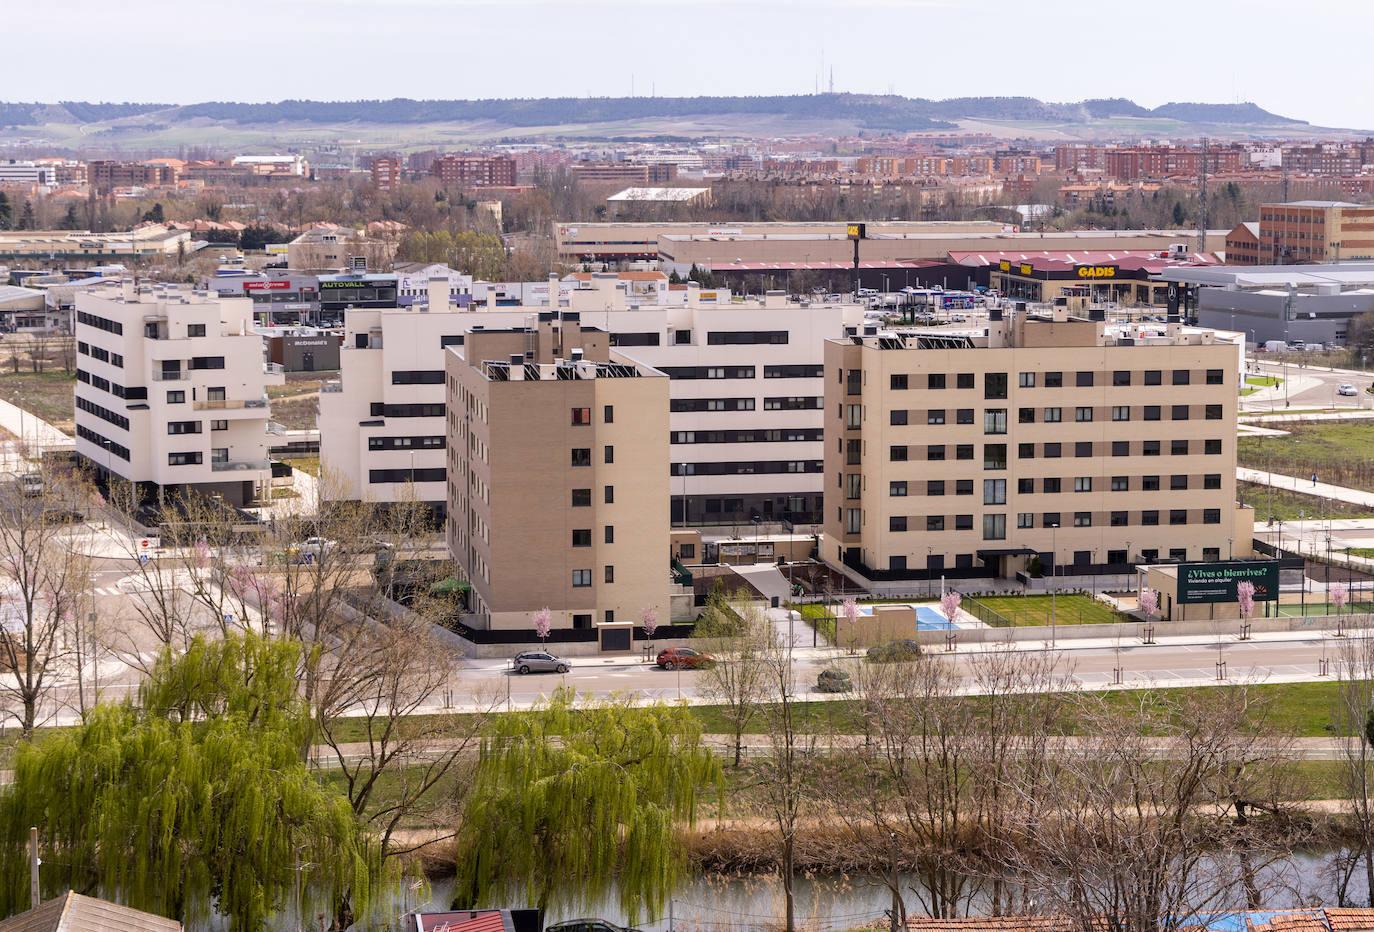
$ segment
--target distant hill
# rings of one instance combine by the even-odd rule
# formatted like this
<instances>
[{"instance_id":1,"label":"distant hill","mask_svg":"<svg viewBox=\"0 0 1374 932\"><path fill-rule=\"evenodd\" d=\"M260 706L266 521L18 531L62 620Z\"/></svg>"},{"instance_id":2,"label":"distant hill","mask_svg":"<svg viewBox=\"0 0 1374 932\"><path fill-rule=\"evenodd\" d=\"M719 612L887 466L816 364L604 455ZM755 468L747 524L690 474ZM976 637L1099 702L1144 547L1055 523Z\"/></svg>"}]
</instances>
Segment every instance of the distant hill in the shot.
<instances>
[{"instance_id":1,"label":"distant hill","mask_svg":"<svg viewBox=\"0 0 1374 932\"><path fill-rule=\"evenodd\" d=\"M857 131L910 132L955 129L959 121L1038 122L1090 128L1097 121L1152 118L1215 126L1258 127L1306 124L1302 121L1270 113L1253 104L1170 103L1151 110L1125 99L1090 99L1075 103L1047 102L1028 97L981 97L935 100L897 96L842 93L786 96L625 97L440 100L405 99L345 101L286 100L270 103L215 101L186 105L92 102L0 103L0 128L83 126L89 131L126 135L208 123L241 127L318 127L347 125L400 126L428 124L475 125L497 137L504 127L513 131L549 127L552 132L579 127L630 135L671 133L675 121L705 132L713 126L752 126L751 120L766 121L774 132L780 127L851 127ZM634 124L653 124L643 131Z\"/></svg>"}]
</instances>

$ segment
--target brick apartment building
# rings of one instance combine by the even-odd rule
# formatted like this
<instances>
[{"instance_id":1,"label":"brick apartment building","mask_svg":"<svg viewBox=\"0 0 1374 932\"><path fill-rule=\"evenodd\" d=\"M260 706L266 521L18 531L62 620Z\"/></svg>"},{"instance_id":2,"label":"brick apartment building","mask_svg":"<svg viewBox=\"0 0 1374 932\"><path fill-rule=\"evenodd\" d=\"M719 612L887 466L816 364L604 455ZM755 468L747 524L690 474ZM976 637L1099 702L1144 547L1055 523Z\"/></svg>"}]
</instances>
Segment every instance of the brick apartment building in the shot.
<instances>
[{"instance_id":1,"label":"brick apartment building","mask_svg":"<svg viewBox=\"0 0 1374 932\"><path fill-rule=\"evenodd\" d=\"M470 187L514 186L516 182L516 164L513 158L505 156L462 154L448 154L435 158L430 167L430 173L441 181L444 185Z\"/></svg>"},{"instance_id":2,"label":"brick apartment building","mask_svg":"<svg viewBox=\"0 0 1374 932\"><path fill-rule=\"evenodd\" d=\"M382 156L373 158L370 169L373 185L380 191L394 191L399 184L402 170L402 160L396 156Z\"/></svg>"},{"instance_id":3,"label":"brick apartment building","mask_svg":"<svg viewBox=\"0 0 1374 932\"><path fill-rule=\"evenodd\" d=\"M174 185L178 179L176 167L163 163L102 160L88 162L87 169L88 180L96 194L107 194L117 188L132 187L153 187Z\"/></svg>"}]
</instances>

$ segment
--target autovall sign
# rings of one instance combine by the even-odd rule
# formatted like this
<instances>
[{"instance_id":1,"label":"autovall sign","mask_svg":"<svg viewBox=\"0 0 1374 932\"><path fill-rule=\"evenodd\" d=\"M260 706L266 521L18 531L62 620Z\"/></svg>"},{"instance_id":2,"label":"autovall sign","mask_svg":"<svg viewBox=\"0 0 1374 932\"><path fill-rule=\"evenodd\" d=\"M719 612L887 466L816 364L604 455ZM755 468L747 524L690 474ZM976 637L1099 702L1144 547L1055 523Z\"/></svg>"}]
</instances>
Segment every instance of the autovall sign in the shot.
<instances>
[{"instance_id":1,"label":"autovall sign","mask_svg":"<svg viewBox=\"0 0 1374 932\"><path fill-rule=\"evenodd\" d=\"M1118 271L1118 265L1079 265L1075 267L1075 273L1079 279L1111 279L1117 277Z\"/></svg>"}]
</instances>

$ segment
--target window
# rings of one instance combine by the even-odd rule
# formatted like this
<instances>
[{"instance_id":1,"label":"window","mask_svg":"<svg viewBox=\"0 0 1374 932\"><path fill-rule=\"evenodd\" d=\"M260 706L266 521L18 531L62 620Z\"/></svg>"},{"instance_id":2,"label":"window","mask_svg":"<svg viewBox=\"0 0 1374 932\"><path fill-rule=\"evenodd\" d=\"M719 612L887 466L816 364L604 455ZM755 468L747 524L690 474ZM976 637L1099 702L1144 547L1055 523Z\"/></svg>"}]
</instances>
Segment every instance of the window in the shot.
<instances>
[{"instance_id":1,"label":"window","mask_svg":"<svg viewBox=\"0 0 1374 932\"><path fill-rule=\"evenodd\" d=\"M605 445L603 451L604 464L614 464L614 445Z\"/></svg>"},{"instance_id":2,"label":"window","mask_svg":"<svg viewBox=\"0 0 1374 932\"><path fill-rule=\"evenodd\" d=\"M692 330L676 330L674 333L674 342L678 345L686 345L691 343L692 335Z\"/></svg>"},{"instance_id":3,"label":"window","mask_svg":"<svg viewBox=\"0 0 1374 932\"><path fill-rule=\"evenodd\" d=\"M590 408L585 407L571 408L571 426L589 426L591 423Z\"/></svg>"},{"instance_id":4,"label":"window","mask_svg":"<svg viewBox=\"0 0 1374 932\"><path fill-rule=\"evenodd\" d=\"M927 461L942 461L946 459L946 451L944 445L929 445L927 449Z\"/></svg>"},{"instance_id":5,"label":"window","mask_svg":"<svg viewBox=\"0 0 1374 932\"><path fill-rule=\"evenodd\" d=\"M975 388L975 375L972 373L961 373L956 376L956 387L959 389L971 389Z\"/></svg>"},{"instance_id":6,"label":"window","mask_svg":"<svg viewBox=\"0 0 1374 932\"><path fill-rule=\"evenodd\" d=\"M863 405L859 404L843 404L845 423L846 429L861 429L863 416Z\"/></svg>"},{"instance_id":7,"label":"window","mask_svg":"<svg viewBox=\"0 0 1374 932\"><path fill-rule=\"evenodd\" d=\"M440 336L440 343L441 349L457 345L459 346L464 345L464 339L465 335L461 334L447 334Z\"/></svg>"},{"instance_id":8,"label":"window","mask_svg":"<svg viewBox=\"0 0 1374 932\"><path fill-rule=\"evenodd\" d=\"M1141 491L1159 491L1160 487L1160 477L1157 475L1147 475L1141 477Z\"/></svg>"},{"instance_id":9,"label":"window","mask_svg":"<svg viewBox=\"0 0 1374 932\"><path fill-rule=\"evenodd\" d=\"M926 531L943 531L945 528L945 517L942 515L931 515L926 517Z\"/></svg>"},{"instance_id":10,"label":"window","mask_svg":"<svg viewBox=\"0 0 1374 932\"><path fill-rule=\"evenodd\" d=\"M1157 405L1149 405L1144 407L1143 412L1143 419L1147 421L1159 421L1161 418L1161 408Z\"/></svg>"},{"instance_id":11,"label":"window","mask_svg":"<svg viewBox=\"0 0 1374 932\"><path fill-rule=\"evenodd\" d=\"M192 434L197 434L201 433L201 422L197 421L169 421L167 425L167 432L169 435Z\"/></svg>"},{"instance_id":12,"label":"window","mask_svg":"<svg viewBox=\"0 0 1374 932\"><path fill-rule=\"evenodd\" d=\"M963 496L973 494L973 480L956 480L955 487L956 495Z\"/></svg>"},{"instance_id":13,"label":"window","mask_svg":"<svg viewBox=\"0 0 1374 932\"><path fill-rule=\"evenodd\" d=\"M223 387L208 387L206 390L208 400L213 402L226 400L226 389Z\"/></svg>"},{"instance_id":14,"label":"window","mask_svg":"<svg viewBox=\"0 0 1374 932\"><path fill-rule=\"evenodd\" d=\"M984 469L995 469L999 470L1007 468L1007 444L984 444Z\"/></svg>"},{"instance_id":15,"label":"window","mask_svg":"<svg viewBox=\"0 0 1374 932\"><path fill-rule=\"evenodd\" d=\"M1203 524L1219 524L1221 520L1220 509L1203 509Z\"/></svg>"},{"instance_id":16,"label":"window","mask_svg":"<svg viewBox=\"0 0 1374 932\"><path fill-rule=\"evenodd\" d=\"M1219 455L1222 451L1222 441L1219 439L1210 439L1204 441L1204 453L1208 455Z\"/></svg>"},{"instance_id":17,"label":"window","mask_svg":"<svg viewBox=\"0 0 1374 932\"><path fill-rule=\"evenodd\" d=\"M605 583L612 584L615 582L615 569L613 565L605 565L603 569L603 578ZM612 613L608 611L607 614L609 615Z\"/></svg>"},{"instance_id":18,"label":"window","mask_svg":"<svg viewBox=\"0 0 1374 932\"><path fill-rule=\"evenodd\" d=\"M1112 441L1111 448L1112 456L1130 456L1129 441L1122 441Z\"/></svg>"},{"instance_id":19,"label":"window","mask_svg":"<svg viewBox=\"0 0 1374 932\"><path fill-rule=\"evenodd\" d=\"M1063 372L1054 371L1044 373L1044 385L1048 388L1061 388L1063 384Z\"/></svg>"},{"instance_id":20,"label":"window","mask_svg":"<svg viewBox=\"0 0 1374 932\"><path fill-rule=\"evenodd\" d=\"M572 547L591 547L591 529L573 529L571 533L572 543Z\"/></svg>"},{"instance_id":21,"label":"window","mask_svg":"<svg viewBox=\"0 0 1374 932\"><path fill-rule=\"evenodd\" d=\"M1222 419L1222 405L1213 404L1205 405L1205 419L1210 420L1218 420Z\"/></svg>"},{"instance_id":22,"label":"window","mask_svg":"<svg viewBox=\"0 0 1374 932\"><path fill-rule=\"evenodd\" d=\"M1042 480L1042 492L1046 494L1057 494L1061 492L1061 479L1056 477L1047 477Z\"/></svg>"},{"instance_id":23,"label":"window","mask_svg":"<svg viewBox=\"0 0 1374 932\"><path fill-rule=\"evenodd\" d=\"M901 410L894 410L890 411L890 426L908 426L908 411L904 409Z\"/></svg>"},{"instance_id":24,"label":"window","mask_svg":"<svg viewBox=\"0 0 1374 932\"><path fill-rule=\"evenodd\" d=\"M1076 387L1092 387L1094 384L1094 373L1090 371L1080 371L1076 373Z\"/></svg>"},{"instance_id":25,"label":"window","mask_svg":"<svg viewBox=\"0 0 1374 932\"><path fill-rule=\"evenodd\" d=\"M984 414L984 434L989 435L1001 435L1007 433L1007 411L1003 409L985 409Z\"/></svg>"},{"instance_id":26,"label":"window","mask_svg":"<svg viewBox=\"0 0 1374 932\"><path fill-rule=\"evenodd\" d=\"M1113 386L1131 386L1131 372L1128 370L1117 370L1113 372Z\"/></svg>"},{"instance_id":27,"label":"window","mask_svg":"<svg viewBox=\"0 0 1374 932\"><path fill-rule=\"evenodd\" d=\"M1186 509L1171 509L1169 513L1169 522L1170 526L1187 525L1187 513Z\"/></svg>"},{"instance_id":28,"label":"window","mask_svg":"<svg viewBox=\"0 0 1374 932\"><path fill-rule=\"evenodd\" d=\"M894 572L905 572L907 569L907 560L905 556L894 555L889 557L889 563L888 570Z\"/></svg>"},{"instance_id":29,"label":"window","mask_svg":"<svg viewBox=\"0 0 1374 932\"><path fill-rule=\"evenodd\" d=\"M1122 527L1128 525L1128 512L1124 511L1111 511L1109 519L1109 524L1113 527Z\"/></svg>"},{"instance_id":30,"label":"window","mask_svg":"<svg viewBox=\"0 0 1374 932\"><path fill-rule=\"evenodd\" d=\"M173 390L167 392L167 403L172 404L185 403L185 390Z\"/></svg>"},{"instance_id":31,"label":"window","mask_svg":"<svg viewBox=\"0 0 1374 932\"><path fill-rule=\"evenodd\" d=\"M1032 372L1020 372L1018 378L1018 384L1020 388L1031 388L1036 386L1036 373Z\"/></svg>"},{"instance_id":32,"label":"window","mask_svg":"<svg viewBox=\"0 0 1374 932\"><path fill-rule=\"evenodd\" d=\"M1034 479L1030 478L1019 478L1017 481L1017 492L1021 494L1030 494L1034 492Z\"/></svg>"},{"instance_id":33,"label":"window","mask_svg":"<svg viewBox=\"0 0 1374 932\"><path fill-rule=\"evenodd\" d=\"M212 420L210 423L212 431L222 431L228 429L229 423L227 419L225 420Z\"/></svg>"},{"instance_id":34,"label":"window","mask_svg":"<svg viewBox=\"0 0 1374 932\"><path fill-rule=\"evenodd\" d=\"M904 462L908 460L908 448L904 445L892 445L890 448L890 461L895 462Z\"/></svg>"},{"instance_id":35,"label":"window","mask_svg":"<svg viewBox=\"0 0 1374 932\"><path fill-rule=\"evenodd\" d=\"M1221 489L1221 474L1205 474L1203 478L1203 488L1208 490Z\"/></svg>"},{"instance_id":36,"label":"window","mask_svg":"<svg viewBox=\"0 0 1374 932\"><path fill-rule=\"evenodd\" d=\"M1112 492L1125 491L1129 491L1129 477L1125 476L1112 476L1110 487Z\"/></svg>"},{"instance_id":37,"label":"window","mask_svg":"<svg viewBox=\"0 0 1374 932\"><path fill-rule=\"evenodd\" d=\"M1026 407L1018 408L1018 423L1024 424L1031 423L1035 423L1036 419L1035 412L1036 408Z\"/></svg>"},{"instance_id":38,"label":"window","mask_svg":"<svg viewBox=\"0 0 1374 932\"><path fill-rule=\"evenodd\" d=\"M1144 373L1144 384L1147 386L1157 386L1162 385L1162 370L1146 370Z\"/></svg>"},{"instance_id":39,"label":"window","mask_svg":"<svg viewBox=\"0 0 1374 932\"><path fill-rule=\"evenodd\" d=\"M974 456L974 447L970 444L960 444L956 446L956 460L973 460Z\"/></svg>"},{"instance_id":40,"label":"window","mask_svg":"<svg viewBox=\"0 0 1374 932\"><path fill-rule=\"evenodd\" d=\"M1074 482L1074 490L1076 493L1085 492L1092 492L1093 482L1091 477L1075 477Z\"/></svg>"},{"instance_id":41,"label":"window","mask_svg":"<svg viewBox=\"0 0 1374 932\"><path fill-rule=\"evenodd\" d=\"M1090 527L1093 525L1091 512L1074 512L1074 527Z\"/></svg>"},{"instance_id":42,"label":"window","mask_svg":"<svg viewBox=\"0 0 1374 932\"><path fill-rule=\"evenodd\" d=\"M1017 529L1028 529L1034 527L1034 513L1018 513L1017 518Z\"/></svg>"},{"instance_id":43,"label":"window","mask_svg":"<svg viewBox=\"0 0 1374 932\"><path fill-rule=\"evenodd\" d=\"M1174 370L1172 374L1172 384L1176 386L1190 385L1190 370Z\"/></svg>"},{"instance_id":44,"label":"window","mask_svg":"<svg viewBox=\"0 0 1374 932\"><path fill-rule=\"evenodd\" d=\"M892 497L904 497L908 495L908 485L906 481L891 481L889 487L889 495Z\"/></svg>"},{"instance_id":45,"label":"window","mask_svg":"<svg viewBox=\"0 0 1374 932\"><path fill-rule=\"evenodd\" d=\"M983 540L1004 540L1006 536L1006 514L985 514L983 518Z\"/></svg>"},{"instance_id":46,"label":"window","mask_svg":"<svg viewBox=\"0 0 1374 932\"><path fill-rule=\"evenodd\" d=\"M984 505L1001 505L1006 503L1006 479L984 479Z\"/></svg>"},{"instance_id":47,"label":"window","mask_svg":"<svg viewBox=\"0 0 1374 932\"><path fill-rule=\"evenodd\" d=\"M1075 408L1075 420L1080 423L1093 422L1093 407L1080 406Z\"/></svg>"},{"instance_id":48,"label":"window","mask_svg":"<svg viewBox=\"0 0 1374 932\"><path fill-rule=\"evenodd\" d=\"M212 357L192 357L189 362L189 368L192 370L221 370L225 368L224 360L224 356L214 356Z\"/></svg>"},{"instance_id":49,"label":"window","mask_svg":"<svg viewBox=\"0 0 1374 932\"><path fill-rule=\"evenodd\" d=\"M1044 413L1044 421L1048 423L1055 423L1062 422L1062 409L1058 407L1046 407Z\"/></svg>"},{"instance_id":50,"label":"window","mask_svg":"<svg viewBox=\"0 0 1374 932\"><path fill-rule=\"evenodd\" d=\"M956 414L956 420L959 425L970 425L974 423L974 413L973 409L957 409Z\"/></svg>"},{"instance_id":51,"label":"window","mask_svg":"<svg viewBox=\"0 0 1374 932\"><path fill-rule=\"evenodd\" d=\"M889 532L903 532L907 531L907 516L889 516Z\"/></svg>"},{"instance_id":52,"label":"window","mask_svg":"<svg viewBox=\"0 0 1374 932\"><path fill-rule=\"evenodd\" d=\"M1190 420L1190 406L1185 404L1183 405L1173 405L1171 409L1171 419L1176 421L1181 420Z\"/></svg>"},{"instance_id":53,"label":"window","mask_svg":"<svg viewBox=\"0 0 1374 932\"><path fill-rule=\"evenodd\" d=\"M576 569L571 571L571 583L574 588L585 588L592 586L592 571L589 569Z\"/></svg>"},{"instance_id":54,"label":"window","mask_svg":"<svg viewBox=\"0 0 1374 932\"><path fill-rule=\"evenodd\" d=\"M1142 442L1142 455L1147 456L1160 456L1160 441L1156 440L1148 440Z\"/></svg>"},{"instance_id":55,"label":"window","mask_svg":"<svg viewBox=\"0 0 1374 932\"><path fill-rule=\"evenodd\" d=\"M942 373L932 373L927 375L927 390L942 390L946 388L946 384L947 376Z\"/></svg>"},{"instance_id":56,"label":"window","mask_svg":"<svg viewBox=\"0 0 1374 932\"><path fill-rule=\"evenodd\" d=\"M984 399L1006 399L1008 391L1008 374L1004 372L991 372L984 375Z\"/></svg>"},{"instance_id":57,"label":"window","mask_svg":"<svg viewBox=\"0 0 1374 932\"><path fill-rule=\"evenodd\" d=\"M1126 405L1118 405L1112 407L1112 421L1130 421L1130 406Z\"/></svg>"},{"instance_id":58,"label":"window","mask_svg":"<svg viewBox=\"0 0 1374 932\"><path fill-rule=\"evenodd\" d=\"M955 515L955 525L954 529L957 531L969 531L973 529L973 515L969 514L962 514L960 515Z\"/></svg>"},{"instance_id":59,"label":"window","mask_svg":"<svg viewBox=\"0 0 1374 932\"><path fill-rule=\"evenodd\" d=\"M895 390L907 390L909 386L909 376L906 374L890 374L890 389Z\"/></svg>"},{"instance_id":60,"label":"window","mask_svg":"<svg viewBox=\"0 0 1374 932\"><path fill-rule=\"evenodd\" d=\"M946 423L946 413L944 409L931 409L927 411L927 425L942 425Z\"/></svg>"},{"instance_id":61,"label":"window","mask_svg":"<svg viewBox=\"0 0 1374 932\"><path fill-rule=\"evenodd\" d=\"M603 500L605 504L613 504L615 500L614 485L606 485L604 487Z\"/></svg>"},{"instance_id":62,"label":"window","mask_svg":"<svg viewBox=\"0 0 1374 932\"><path fill-rule=\"evenodd\" d=\"M1035 456L1035 443L1020 443L1018 446L1018 458L1023 459L1033 459Z\"/></svg>"},{"instance_id":63,"label":"window","mask_svg":"<svg viewBox=\"0 0 1374 932\"><path fill-rule=\"evenodd\" d=\"M588 487L581 489L571 489L571 507L591 507L591 491Z\"/></svg>"},{"instance_id":64,"label":"window","mask_svg":"<svg viewBox=\"0 0 1374 932\"><path fill-rule=\"evenodd\" d=\"M1041 527L1046 528L1058 528L1061 524L1061 514L1057 512L1047 512L1042 515Z\"/></svg>"},{"instance_id":65,"label":"window","mask_svg":"<svg viewBox=\"0 0 1374 932\"><path fill-rule=\"evenodd\" d=\"M614 423L614 405L603 405L603 423L609 424Z\"/></svg>"},{"instance_id":66,"label":"window","mask_svg":"<svg viewBox=\"0 0 1374 932\"><path fill-rule=\"evenodd\" d=\"M206 337L206 325L202 323L198 324L188 324L187 329L187 335L189 338L202 337Z\"/></svg>"},{"instance_id":67,"label":"window","mask_svg":"<svg viewBox=\"0 0 1374 932\"><path fill-rule=\"evenodd\" d=\"M1189 452L1189 441L1186 439L1176 439L1171 441L1171 447L1170 451L1171 455L1187 455Z\"/></svg>"},{"instance_id":68,"label":"window","mask_svg":"<svg viewBox=\"0 0 1374 932\"><path fill-rule=\"evenodd\" d=\"M615 540L615 531L614 526L606 525L603 530L603 542L606 544L614 544Z\"/></svg>"},{"instance_id":69,"label":"window","mask_svg":"<svg viewBox=\"0 0 1374 932\"><path fill-rule=\"evenodd\" d=\"M1055 442L1051 442L1043 444L1043 456L1046 458L1059 458L1062 454L1062 444Z\"/></svg>"},{"instance_id":70,"label":"window","mask_svg":"<svg viewBox=\"0 0 1374 932\"><path fill-rule=\"evenodd\" d=\"M1187 474L1175 474L1170 476L1170 491L1176 491L1187 490L1189 486L1189 482Z\"/></svg>"},{"instance_id":71,"label":"window","mask_svg":"<svg viewBox=\"0 0 1374 932\"><path fill-rule=\"evenodd\" d=\"M679 555L682 560L689 560L695 558L695 544L687 543L679 545Z\"/></svg>"},{"instance_id":72,"label":"window","mask_svg":"<svg viewBox=\"0 0 1374 932\"><path fill-rule=\"evenodd\" d=\"M1093 443L1090 441L1079 441L1075 443L1075 456L1080 458L1085 457L1091 457L1093 454Z\"/></svg>"},{"instance_id":73,"label":"window","mask_svg":"<svg viewBox=\"0 0 1374 932\"><path fill-rule=\"evenodd\" d=\"M1221 369L1208 369L1206 372L1206 384L1211 385L1220 385L1224 384L1224 371Z\"/></svg>"},{"instance_id":74,"label":"window","mask_svg":"<svg viewBox=\"0 0 1374 932\"><path fill-rule=\"evenodd\" d=\"M193 465L198 465L202 463L202 454L199 452L184 452L180 453L169 453L168 458L168 463L170 466Z\"/></svg>"},{"instance_id":75,"label":"window","mask_svg":"<svg viewBox=\"0 0 1374 932\"><path fill-rule=\"evenodd\" d=\"M707 339L708 345L741 345L764 344L782 345L788 343L788 331L724 331L708 332Z\"/></svg>"},{"instance_id":76,"label":"window","mask_svg":"<svg viewBox=\"0 0 1374 932\"><path fill-rule=\"evenodd\" d=\"M570 452L570 465L573 467L587 467L591 466L591 452L590 448L572 448Z\"/></svg>"},{"instance_id":77,"label":"window","mask_svg":"<svg viewBox=\"0 0 1374 932\"><path fill-rule=\"evenodd\" d=\"M845 490L845 497L849 500L855 500L861 497L863 485L863 476L856 473L854 474L848 474L843 476L842 483Z\"/></svg>"},{"instance_id":78,"label":"window","mask_svg":"<svg viewBox=\"0 0 1374 932\"><path fill-rule=\"evenodd\" d=\"M945 496L945 482L942 480L928 480L926 492L927 496Z\"/></svg>"}]
</instances>

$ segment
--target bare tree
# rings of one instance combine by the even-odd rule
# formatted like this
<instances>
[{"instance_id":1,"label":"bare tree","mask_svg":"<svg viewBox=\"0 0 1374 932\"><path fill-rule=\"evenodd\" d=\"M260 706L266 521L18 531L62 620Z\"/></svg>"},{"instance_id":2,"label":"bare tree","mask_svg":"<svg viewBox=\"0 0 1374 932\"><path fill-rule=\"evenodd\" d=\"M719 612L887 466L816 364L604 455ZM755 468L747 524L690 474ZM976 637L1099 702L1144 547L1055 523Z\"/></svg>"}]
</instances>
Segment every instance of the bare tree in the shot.
<instances>
[{"instance_id":1,"label":"bare tree","mask_svg":"<svg viewBox=\"0 0 1374 932\"><path fill-rule=\"evenodd\" d=\"M714 595L697 627L709 652L720 661L707 666L700 675L698 690L703 697L720 706L723 717L729 722L733 741L733 763L738 769L742 759L743 736L759 717L763 703L774 688L766 661L773 648L771 623L760 608L744 603L730 606L721 595Z\"/></svg>"},{"instance_id":2,"label":"bare tree","mask_svg":"<svg viewBox=\"0 0 1374 932\"><path fill-rule=\"evenodd\" d=\"M1352 905L1350 894L1352 879L1362 873L1369 906L1374 906L1374 799L1374 719L1374 641L1368 628L1350 629L1338 650L1338 689L1332 712L1332 729L1340 747L1341 777L1350 809L1350 829L1345 847L1334 860L1335 882L1338 906Z\"/></svg>"}]
</instances>

